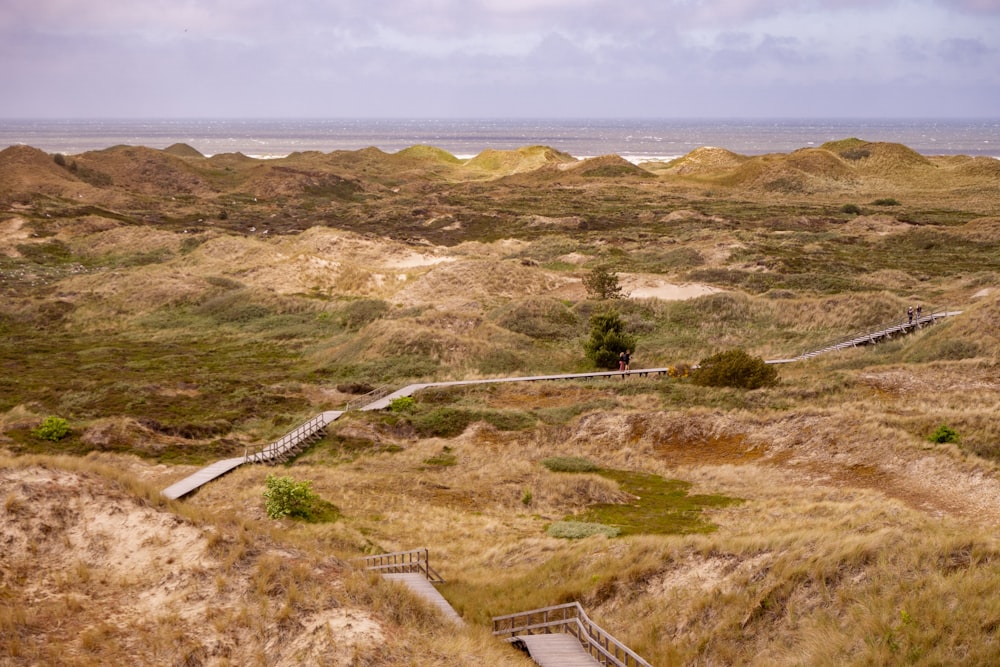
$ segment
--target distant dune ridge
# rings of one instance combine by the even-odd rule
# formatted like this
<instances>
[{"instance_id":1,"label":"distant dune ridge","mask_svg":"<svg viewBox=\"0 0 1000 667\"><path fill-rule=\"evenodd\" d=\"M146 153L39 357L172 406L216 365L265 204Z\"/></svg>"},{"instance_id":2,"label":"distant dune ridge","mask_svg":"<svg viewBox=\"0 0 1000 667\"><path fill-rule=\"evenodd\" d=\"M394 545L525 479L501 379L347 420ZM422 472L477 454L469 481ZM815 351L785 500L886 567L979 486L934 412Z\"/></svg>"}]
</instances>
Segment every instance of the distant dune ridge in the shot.
<instances>
[{"instance_id":1,"label":"distant dune ridge","mask_svg":"<svg viewBox=\"0 0 1000 667\"><path fill-rule=\"evenodd\" d=\"M432 146L416 146L391 154L373 148L351 151L294 153L282 159L254 159L238 154L220 154L207 158L186 144L175 144L163 150L124 145L73 156L51 156L26 146L16 146L0 151L0 197L13 201L38 191L78 198L85 193L99 201L110 199L93 192L92 188L149 194L210 196L242 191L254 196L270 198L295 194L331 192L347 197L367 189L387 187L397 177L471 181L516 176L524 182L579 178L622 178L632 176L686 179L751 190L808 192L815 190L846 190L869 182L917 183L925 187L935 181L943 188L952 180L995 178L1000 172L1000 159L961 156L925 157L899 144L847 139L787 153L744 157L723 148L701 147L669 163L646 163L637 166L614 155L581 160L544 146L531 146L515 150L486 150L465 161Z\"/></svg>"}]
</instances>

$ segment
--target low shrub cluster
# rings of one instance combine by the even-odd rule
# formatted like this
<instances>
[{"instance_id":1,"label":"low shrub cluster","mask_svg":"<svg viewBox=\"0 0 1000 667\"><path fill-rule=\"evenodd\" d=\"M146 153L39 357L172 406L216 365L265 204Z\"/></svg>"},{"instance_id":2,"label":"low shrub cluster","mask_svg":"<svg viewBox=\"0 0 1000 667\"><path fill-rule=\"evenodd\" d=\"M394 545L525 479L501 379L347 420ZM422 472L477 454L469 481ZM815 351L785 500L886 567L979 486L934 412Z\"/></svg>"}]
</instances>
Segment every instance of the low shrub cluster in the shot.
<instances>
[{"instance_id":1,"label":"low shrub cluster","mask_svg":"<svg viewBox=\"0 0 1000 667\"><path fill-rule=\"evenodd\" d=\"M587 459L580 457L575 457L562 456L558 457L551 457L542 461L542 465L554 472L571 472L575 473L582 472L592 472L599 469L597 465Z\"/></svg>"},{"instance_id":2,"label":"low shrub cluster","mask_svg":"<svg viewBox=\"0 0 1000 667\"><path fill-rule=\"evenodd\" d=\"M700 386L730 387L748 389L753 389L776 385L778 381L777 369L759 357L754 357L739 348L715 354L700 361L699 366L692 372L692 381Z\"/></svg>"},{"instance_id":3,"label":"low shrub cluster","mask_svg":"<svg viewBox=\"0 0 1000 667\"><path fill-rule=\"evenodd\" d=\"M549 525L546 531L551 537L566 539L580 539L594 535L604 535L609 538L616 537L621 533L619 528L598 523L571 521L558 521Z\"/></svg>"}]
</instances>

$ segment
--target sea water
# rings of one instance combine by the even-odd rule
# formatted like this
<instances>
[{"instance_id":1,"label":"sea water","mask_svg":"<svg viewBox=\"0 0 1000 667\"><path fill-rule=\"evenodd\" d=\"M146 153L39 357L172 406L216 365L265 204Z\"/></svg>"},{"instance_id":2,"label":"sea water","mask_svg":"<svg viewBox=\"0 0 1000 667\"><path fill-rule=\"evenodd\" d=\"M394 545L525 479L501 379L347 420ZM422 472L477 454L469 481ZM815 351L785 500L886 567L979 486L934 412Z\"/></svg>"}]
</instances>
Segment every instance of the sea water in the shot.
<instances>
[{"instance_id":1,"label":"sea water","mask_svg":"<svg viewBox=\"0 0 1000 667\"><path fill-rule=\"evenodd\" d=\"M751 119L747 120L605 119L250 119L72 120L0 120L0 149L10 145L26 144L51 153L76 154L123 144L162 148L183 142L206 155L237 152L254 157L274 158L302 151L327 152L375 147L390 153L415 145L431 145L461 157L471 157L486 149L513 149L534 145L545 145L579 158L615 154L633 162L673 159L702 146L716 146L746 155L786 152L847 138L901 143L924 155L964 155L1000 157L1000 118L956 120L900 119Z\"/></svg>"}]
</instances>

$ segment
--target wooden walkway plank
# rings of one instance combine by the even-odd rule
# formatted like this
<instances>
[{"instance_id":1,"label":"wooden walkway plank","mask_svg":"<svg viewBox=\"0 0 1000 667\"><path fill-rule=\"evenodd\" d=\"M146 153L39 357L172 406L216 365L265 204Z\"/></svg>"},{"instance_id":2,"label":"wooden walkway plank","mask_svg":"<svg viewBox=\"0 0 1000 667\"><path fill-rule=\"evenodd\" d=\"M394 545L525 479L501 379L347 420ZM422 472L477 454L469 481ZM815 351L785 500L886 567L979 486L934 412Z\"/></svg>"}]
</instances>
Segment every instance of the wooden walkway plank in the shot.
<instances>
[{"instance_id":1,"label":"wooden walkway plank","mask_svg":"<svg viewBox=\"0 0 1000 667\"><path fill-rule=\"evenodd\" d=\"M520 635L515 639L524 645L532 659L541 667L593 667L601 664L589 654L577 638L567 633L552 633L554 634Z\"/></svg>"},{"instance_id":2,"label":"wooden walkway plank","mask_svg":"<svg viewBox=\"0 0 1000 667\"><path fill-rule=\"evenodd\" d=\"M422 573L413 572L409 573L387 573L380 575L387 580L400 582L424 600L431 603L442 612L447 619L459 625L464 625L464 621L442 595Z\"/></svg>"},{"instance_id":3,"label":"wooden walkway plank","mask_svg":"<svg viewBox=\"0 0 1000 667\"><path fill-rule=\"evenodd\" d=\"M237 457L218 461L175 483L162 491L162 495L170 499L177 499L189 493L208 482L227 473L245 462L244 457Z\"/></svg>"}]
</instances>

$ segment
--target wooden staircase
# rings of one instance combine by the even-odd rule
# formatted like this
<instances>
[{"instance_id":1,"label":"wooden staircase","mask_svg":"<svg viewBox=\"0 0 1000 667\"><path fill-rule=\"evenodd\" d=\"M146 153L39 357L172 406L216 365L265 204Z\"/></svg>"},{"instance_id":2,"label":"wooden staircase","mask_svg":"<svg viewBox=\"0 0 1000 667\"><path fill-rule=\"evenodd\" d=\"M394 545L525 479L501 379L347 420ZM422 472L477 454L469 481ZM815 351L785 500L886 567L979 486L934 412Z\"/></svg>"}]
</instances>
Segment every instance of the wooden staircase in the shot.
<instances>
[{"instance_id":1,"label":"wooden staircase","mask_svg":"<svg viewBox=\"0 0 1000 667\"><path fill-rule=\"evenodd\" d=\"M602 665L606 667L652 667L647 661L612 636L591 620L577 601L493 618L493 634L528 652L534 661L543 667L561 667Z\"/></svg>"},{"instance_id":2,"label":"wooden staircase","mask_svg":"<svg viewBox=\"0 0 1000 667\"><path fill-rule=\"evenodd\" d=\"M445 618L458 625L463 625L464 621L434 586L434 584L443 583L443 578L429 565L429 551L425 548L413 550L366 556L355 560L365 570L378 572L384 579L400 583L441 611Z\"/></svg>"}]
</instances>

